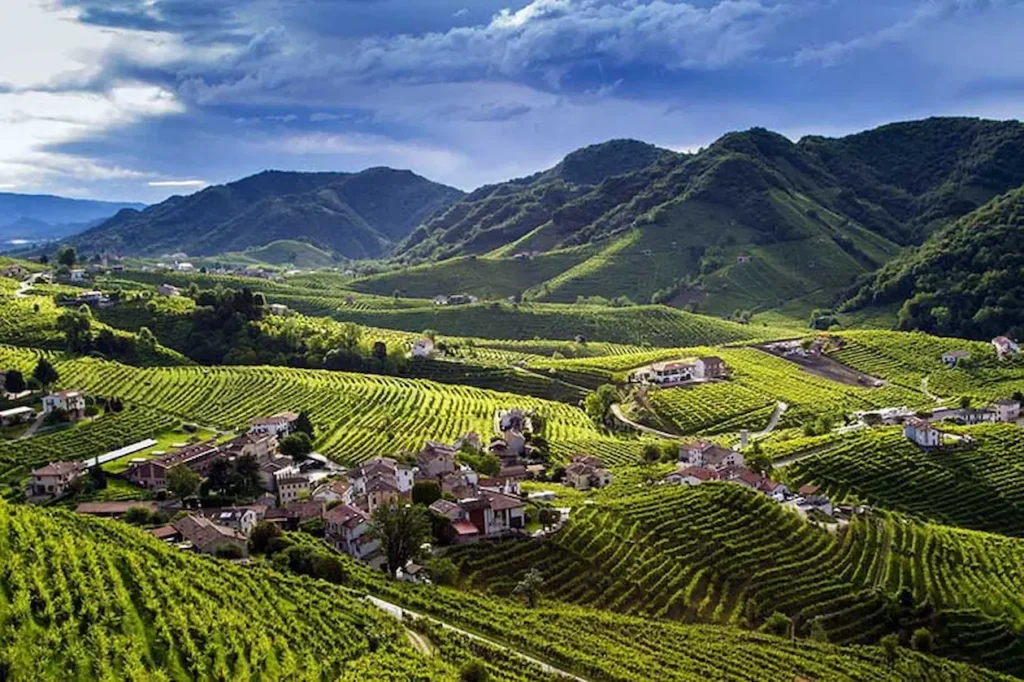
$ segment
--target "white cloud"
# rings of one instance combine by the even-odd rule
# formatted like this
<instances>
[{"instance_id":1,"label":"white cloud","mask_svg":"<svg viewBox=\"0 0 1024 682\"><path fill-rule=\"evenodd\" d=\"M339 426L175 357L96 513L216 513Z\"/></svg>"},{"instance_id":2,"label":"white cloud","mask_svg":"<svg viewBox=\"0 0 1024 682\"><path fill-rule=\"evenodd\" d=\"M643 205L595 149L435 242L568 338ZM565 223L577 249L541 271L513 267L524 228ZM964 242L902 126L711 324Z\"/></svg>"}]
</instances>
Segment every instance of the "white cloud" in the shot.
<instances>
[{"instance_id":1,"label":"white cloud","mask_svg":"<svg viewBox=\"0 0 1024 682\"><path fill-rule=\"evenodd\" d=\"M209 184L205 180L197 179L186 179L182 180L163 180L146 182L149 187L168 187L172 188L176 187L187 188L199 188L207 186Z\"/></svg>"},{"instance_id":2,"label":"white cloud","mask_svg":"<svg viewBox=\"0 0 1024 682\"><path fill-rule=\"evenodd\" d=\"M348 157L364 165L387 165L414 169L427 174L449 174L465 163L465 159L457 152L423 142L398 140L378 135L354 133L349 134L301 133L266 141L261 145L270 150L296 156L318 156L327 155Z\"/></svg>"}]
</instances>

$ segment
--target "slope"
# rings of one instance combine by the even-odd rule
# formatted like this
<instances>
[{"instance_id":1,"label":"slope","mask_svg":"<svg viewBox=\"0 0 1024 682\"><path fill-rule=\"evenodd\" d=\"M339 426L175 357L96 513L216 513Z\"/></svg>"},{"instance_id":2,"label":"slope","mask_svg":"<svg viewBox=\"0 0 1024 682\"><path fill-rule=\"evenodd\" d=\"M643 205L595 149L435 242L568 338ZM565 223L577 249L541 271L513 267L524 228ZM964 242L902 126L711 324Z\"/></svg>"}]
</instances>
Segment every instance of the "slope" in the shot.
<instances>
[{"instance_id":1,"label":"slope","mask_svg":"<svg viewBox=\"0 0 1024 682\"><path fill-rule=\"evenodd\" d=\"M1024 279L1021 274L1024 263L1024 186L998 197L931 236L922 247L890 262L869 279L843 306L848 310L861 310L903 301L898 320L898 328L983 339L1007 333L1013 337L1024 336Z\"/></svg>"},{"instance_id":2,"label":"slope","mask_svg":"<svg viewBox=\"0 0 1024 682\"><path fill-rule=\"evenodd\" d=\"M383 168L373 168L357 173L307 173L268 171L225 185L212 186L188 197L176 196L142 211L123 211L106 222L72 239L70 243L87 252L109 250L133 255L181 252L203 255L237 251L283 239L300 239L352 258L377 257L421 222L462 196L460 191L429 181L410 172Z\"/></svg>"}]
</instances>

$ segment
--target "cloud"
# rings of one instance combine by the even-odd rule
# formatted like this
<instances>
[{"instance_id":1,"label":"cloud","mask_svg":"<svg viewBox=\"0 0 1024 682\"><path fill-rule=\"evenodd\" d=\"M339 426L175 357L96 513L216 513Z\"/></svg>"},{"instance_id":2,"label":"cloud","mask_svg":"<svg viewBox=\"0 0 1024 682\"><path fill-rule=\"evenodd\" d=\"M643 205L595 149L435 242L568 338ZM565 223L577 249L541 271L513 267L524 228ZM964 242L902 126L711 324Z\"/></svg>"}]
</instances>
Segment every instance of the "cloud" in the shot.
<instances>
[{"instance_id":1,"label":"cloud","mask_svg":"<svg viewBox=\"0 0 1024 682\"><path fill-rule=\"evenodd\" d=\"M379 135L354 133L348 134L334 134L313 132L296 134L268 140L262 144L263 148L296 156L318 156L325 155L349 157L360 157L372 160L366 165L379 165L384 164L407 168L422 169L422 172L451 173L466 160L457 152L424 142L398 140Z\"/></svg>"},{"instance_id":2,"label":"cloud","mask_svg":"<svg viewBox=\"0 0 1024 682\"><path fill-rule=\"evenodd\" d=\"M188 188L199 188L207 186L209 184L205 180L197 179L186 179L184 180L163 180L146 182L149 187L166 187L175 188L179 187Z\"/></svg>"},{"instance_id":3,"label":"cloud","mask_svg":"<svg viewBox=\"0 0 1024 682\"><path fill-rule=\"evenodd\" d=\"M465 7L463 7L454 12L452 15L455 18L460 18L469 14L470 10Z\"/></svg>"}]
</instances>

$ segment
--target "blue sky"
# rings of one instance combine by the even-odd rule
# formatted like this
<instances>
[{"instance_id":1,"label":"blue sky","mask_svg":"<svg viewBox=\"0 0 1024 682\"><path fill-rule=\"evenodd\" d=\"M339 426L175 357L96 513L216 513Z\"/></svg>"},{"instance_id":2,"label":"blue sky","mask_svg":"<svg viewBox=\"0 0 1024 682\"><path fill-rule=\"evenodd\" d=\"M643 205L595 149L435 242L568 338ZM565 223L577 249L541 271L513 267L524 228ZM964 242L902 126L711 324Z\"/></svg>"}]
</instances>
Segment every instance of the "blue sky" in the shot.
<instances>
[{"instance_id":1,"label":"blue sky","mask_svg":"<svg viewBox=\"0 0 1024 682\"><path fill-rule=\"evenodd\" d=\"M151 202L271 168L307 170L356 170L375 165L400 167L466 189L547 168L573 148L615 137L633 137L682 151L706 145L727 131L763 125L796 139L805 134L841 135L891 121L937 115L971 115L1005 119L1024 117L1024 0L689 0L518 0L20 0L0 3L0 191L38 192Z\"/></svg>"}]
</instances>

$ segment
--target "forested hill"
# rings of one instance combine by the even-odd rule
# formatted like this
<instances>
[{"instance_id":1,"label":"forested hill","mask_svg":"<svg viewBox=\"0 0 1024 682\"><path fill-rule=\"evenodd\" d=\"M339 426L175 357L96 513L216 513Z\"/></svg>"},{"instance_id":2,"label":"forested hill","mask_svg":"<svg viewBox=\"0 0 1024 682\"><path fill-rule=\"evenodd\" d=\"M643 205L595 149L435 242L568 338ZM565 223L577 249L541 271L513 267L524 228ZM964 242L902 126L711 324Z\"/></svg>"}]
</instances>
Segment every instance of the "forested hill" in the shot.
<instances>
[{"instance_id":1,"label":"forested hill","mask_svg":"<svg viewBox=\"0 0 1024 682\"><path fill-rule=\"evenodd\" d=\"M886 265L848 301L845 307L852 310L904 300L899 319L900 328L921 330L947 335L984 339L1003 334L1013 337L1024 336L1024 186L996 198L984 206L937 232L918 249L910 251Z\"/></svg>"},{"instance_id":2,"label":"forested hill","mask_svg":"<svg viewBox=\"0 0 1024 682\"><path fill-rule=\"evenodd\" d=\"M124 210L104 223L74 238L71 243L87 252L106 250L124 254L159 254L180 251L193 255L210 255L262 246L279 239L302 240L350 258L377 258L421 223L463 196L461 191L429 181L411 172L380 167L356 173L310 173L267 171L229 184L212 186L190 196L176 196L142 211Z\"/></svg>"}]
</instances>

